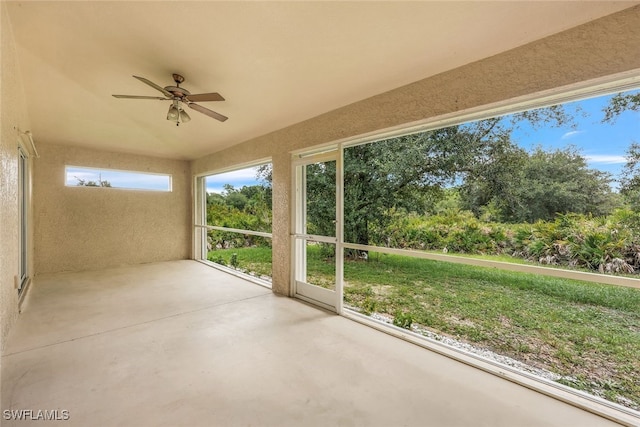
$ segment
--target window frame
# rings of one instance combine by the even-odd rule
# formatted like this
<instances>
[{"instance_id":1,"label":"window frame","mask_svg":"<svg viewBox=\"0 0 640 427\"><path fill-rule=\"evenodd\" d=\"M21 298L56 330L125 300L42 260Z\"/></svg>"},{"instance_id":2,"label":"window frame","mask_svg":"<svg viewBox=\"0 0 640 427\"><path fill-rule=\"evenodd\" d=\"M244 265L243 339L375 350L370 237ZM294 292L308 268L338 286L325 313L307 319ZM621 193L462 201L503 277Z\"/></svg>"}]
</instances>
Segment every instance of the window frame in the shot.
<instances>
[{"instance_id":1,"label":"window frame","mask_svg":"<svg viewBox=\"0 0 640 427\"><path fill-rule=\"evenodd\" d=\"M210 225L207 224L207 214L206 210L207 204L206 179L209 176L222 174L241 170L268 164L273 165L272 158L265 158L212 171L207 171L193 175L193 237L192 258L197 261L265 287L271 288L272 284L267 281L251 275L243 273L208 260L207 239L207 231L212 230L257 236L272 239L274 233Z\"/></svg>"},{"instance_id":2,"label":"window frame","mask_svg":"<svg viewBox=\"0 0 640 427\"><path fill-rule=\"evenodd\" d=\"M68 164L65 164L65 171L64 182L65 187L76 188L105 188L117 190L140 191L146 191L158 193L169 193L173 191L173 174L154 172L148 172L128 170L107 168L84 166L80 166ZM133 174L145 176L156 176L168 178L167 188L166 189L135 187L123 187L113 186L105 187L101 186L73 185L68 183L68 170L71 168L79 169L89 171L94 171L98 173L103 172L110 172L126 174Z\"/></svg>"}]
</instances>

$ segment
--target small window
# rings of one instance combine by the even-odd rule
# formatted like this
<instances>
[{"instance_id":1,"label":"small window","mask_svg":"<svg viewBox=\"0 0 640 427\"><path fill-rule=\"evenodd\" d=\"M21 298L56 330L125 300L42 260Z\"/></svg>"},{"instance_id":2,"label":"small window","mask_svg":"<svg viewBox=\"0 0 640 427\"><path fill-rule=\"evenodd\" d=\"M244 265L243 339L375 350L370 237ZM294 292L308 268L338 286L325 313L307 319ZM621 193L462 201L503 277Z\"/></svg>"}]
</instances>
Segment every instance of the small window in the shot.
<instances>
[{"instance_id":1,"label":"small window","mask_svg":"<svg viewBox=\"0 0 640 427\"><path fill-rule=\"evenodd\" d=\"M73 187L100 187L155 191L163 191L167 192L172 190L172 186L171 175L151 173L136 172L119 170L104 169L70 166L66 166L65 175L65 185Z\"/></svg>"}]
</instances>

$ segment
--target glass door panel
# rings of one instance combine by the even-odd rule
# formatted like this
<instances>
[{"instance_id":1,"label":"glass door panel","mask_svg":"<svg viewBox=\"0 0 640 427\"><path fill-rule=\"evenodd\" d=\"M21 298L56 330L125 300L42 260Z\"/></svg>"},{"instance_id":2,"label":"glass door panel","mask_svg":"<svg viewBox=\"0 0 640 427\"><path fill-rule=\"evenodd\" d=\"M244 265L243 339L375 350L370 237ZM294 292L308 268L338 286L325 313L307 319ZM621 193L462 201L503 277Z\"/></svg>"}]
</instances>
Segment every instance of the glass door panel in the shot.
<instances>
[{"instance_id":1,"label":"glass door panel","mask_svg":"<svg viewBox=\"0 0 640 427\"><path fill-rule=\"evenodd\" d=\"M335 153L298 161L295 167L296 210L294 240L294 260L295 296L326 308L336 311L338 298L336 292L336 217L336 164Z\"/></svg>"}]
</instances>

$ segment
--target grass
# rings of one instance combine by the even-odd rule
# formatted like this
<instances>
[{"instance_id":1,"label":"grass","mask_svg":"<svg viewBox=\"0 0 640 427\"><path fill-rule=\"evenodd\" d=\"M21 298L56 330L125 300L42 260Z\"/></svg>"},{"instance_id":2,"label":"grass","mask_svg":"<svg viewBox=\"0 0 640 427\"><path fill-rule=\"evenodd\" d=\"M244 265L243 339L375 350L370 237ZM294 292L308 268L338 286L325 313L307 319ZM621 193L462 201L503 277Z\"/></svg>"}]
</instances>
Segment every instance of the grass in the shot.
<instances>
[{"instance_id":1,"label":"grass","mask_svg":"<svg viewBox=\"0 0 640 427\"><path fill-rule=\"evenodd\" d=\"M346 260L344 268L345 285L344 292L345 305L364 314L379 313L393 317L396 325L407 328L412 325L508 356L538 368L542 368L562 376L560 382L638 410L640 406L640 290L508 271L370 252L368 261ZM321 254L319 247L308 246L308 273L314 277L310 282L332 283L334 274L334 263ZM256 265L267 256L261 247L217 252L237 252L239 260Z\"/></svg>"},{"instance_id":2,"label":"grass","mask_svg":"<svg viewBox=\"0 0 640 427\"><path fill-rule=\"evenodd\" d=\"M260 277L272 277L272 249L269 247L245 247L243 248L236 248L224 250L218 250L210 251L208 255L208 260L230 267L236 268L246 273Z\"/></svg>"}]
</instances>

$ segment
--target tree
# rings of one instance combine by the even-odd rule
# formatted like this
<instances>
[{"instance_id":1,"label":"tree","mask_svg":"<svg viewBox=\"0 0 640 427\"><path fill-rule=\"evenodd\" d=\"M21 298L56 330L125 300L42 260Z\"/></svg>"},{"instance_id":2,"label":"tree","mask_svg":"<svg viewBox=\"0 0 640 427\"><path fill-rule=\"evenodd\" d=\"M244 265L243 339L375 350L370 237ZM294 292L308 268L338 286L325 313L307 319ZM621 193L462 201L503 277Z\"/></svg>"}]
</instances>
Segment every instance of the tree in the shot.
<instances>
[{"instance_id":1,"label":"tree","mask_svg":"<svg viewBox=\"0 0 640 427\"><path fill-rule=\"evenodd\" d=\"M631 144L626 153L626 163L623 169L622 175L620 179L620 191L630 205L635 209L640 209L640 144L635 142Z\"/></svg>"},{"instance_id":2,"label":"tree","mask_svg":"<svg viewBox=\"0 0 640 427\"><path fill-rule=\"evenodd\" d=\"M232 184L223 184L224 191L220 193L207 193L207 224L235 228L270 232L272 212L271 205L271 189L265 185L258 185L244 186L238 190Z\"/></svg>"},{"instance_id":3,"label":"tree","mask_svg":"<svg viewBox=\"0 0 640 427\"><path fill-rule=\"evenodd\" d=\"M230 206L240 211L244 210L245 207L248 201L248 197L239 190L236 190L233 185L229 184L223 184L224 192L225 203Z\"/></svg>"},{"instance_id":4,"label":"tree","mask_svg":"<svg viewBox=\"0 0 640 427\"><path fill-rule=\"evenodd\" d=\"M446 128L440 130L405 136L347 148L344 154L344 182L345 240L356 244L370 244L370 232L372 228L383 228L387 222L391 220L391 212L399 210L424 213L440 198L445 184L453 182L455 175L455 166L465 154L449 146L454 139L449 134L454 129Z\"/></svg>"},{"instance_id":5,"label":"tree","mask_svg":"<svg viewBox=\"0 0 640 427\"><path fill-rule=\"evenodd\" d=\"M626 162L619 180L620 184L620 192L629 204L636 209L640 208L640 144L633 142L625 152ZM640 91L633 91L635 92L618 93L611 98L608 105L603 110L604 114L603 123L615 123L618 117L626 111L640 112Z\"/></svg>"},{"instance_id":6,"label":"tree","mask_svg":"<svg viewBox=\"0 0 640 427\"><path fill-rule=\"evenodd\" d=\"M603 110L604 114L603 123L614 123L619 115L626 111L640 111L640 91L633 93L619 93L612 97L608 105Z\"/></svg>"},{"instance_id":7,"label":"tree","mask_svg":"<svg viewBox=\"0 0 640 427\"><path fill-rule=\"evenodd\" d=\"M513 146L493 155L494 161L479 170L461 185L461 194L463 207L479 215L483 208L491 204L499 209L499 220L507 222L534 222L538 220L553 220L556 214L569 212L599 215L608 214L614 207L614 195L610 188L611 178L609 174L593 169L588 168L586 160L574 147L546 151L539 147L530 153Z\"/></svg>"},{"instance_id":8,"label":"tree","mask_svg":"<svg viewBox=\"0 0 640 427\"><path fill-rule=\"evenodd\" d=\"M344 183L345 241L361 244L385 244L380 236L372 236L372 230L382 230L398 212L424 214L434 210L448 187L459 185L462 203L479 213L488 206L505 220L516 221L552 218L557 211L601 212L587 200L606 201L609 196L608 177L587 168L585 160L576 152L560 150L554 153L546 153L539 149L531 155L510 140L514 130L524 122L536 128L544 125L559 126L573 126L573 115L562 106L554 106L503 117L493 118L346 148L344 152ZM335 165L327 163L313 173L315 165L308 167L307 184L309 189L308 202L315 208L307 210L307 220L317 234L333 234L335 214L335 193L327 194L335 175ZM270 180L270 170L265 168L263 178Z\"/></svg>"},{"instance_id":9,"label":"tree","mask_svg":"<svg viewBox=\"0 0 640 427\"><path fill-rule=\"evenodd\" d=\"M100 173L98 181L87 180L81 179L76 176L73 177L77 180L77 186L99 187L112 187L111 183L109 181L103 180L102 181L101 174Z\"/></svg>"},{"instance_id":10,"label":"tree","mask_svg":"<svg viewBox=\"0 0 640 427\"><path fill-rule=\"evenodd\" d=\"M613 194L610 187L611 179L610 175L595 169L588 168L585 158L574 148L570 147L551 151L545 151L539 148L529 155L529 159L524 168L524 178L521 182L522 202L523 209L514 212L512 220L532 222L540 219L548 221L554 219L557 214L575 213L592 214L598 216L608 214L612 209Z\"/></svg>"}]
</instances>

